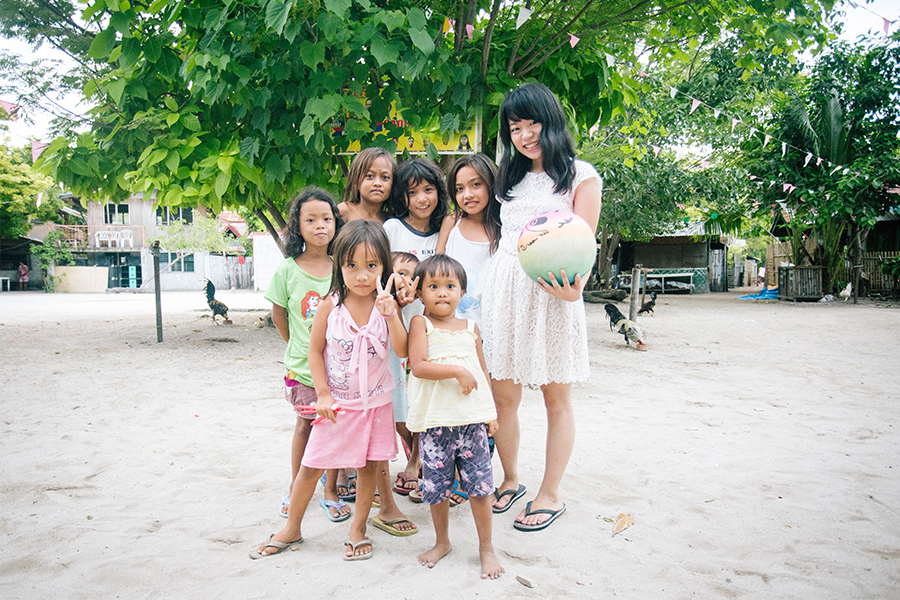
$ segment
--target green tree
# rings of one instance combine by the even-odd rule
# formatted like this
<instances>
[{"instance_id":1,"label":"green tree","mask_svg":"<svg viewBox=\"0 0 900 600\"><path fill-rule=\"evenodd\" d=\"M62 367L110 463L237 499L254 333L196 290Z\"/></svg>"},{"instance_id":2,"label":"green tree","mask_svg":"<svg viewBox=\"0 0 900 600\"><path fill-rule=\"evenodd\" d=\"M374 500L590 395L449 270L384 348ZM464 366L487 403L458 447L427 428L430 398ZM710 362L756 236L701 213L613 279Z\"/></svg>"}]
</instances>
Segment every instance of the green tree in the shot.
<instances>
[{"instance_id":1,"label":"green tree","mask_svg":"<svg viewBox=\"0 0 900 600\"><path fill-rule=\"evenodd\" d=\"M28 233L32 227L31 220L55 220L61 201L53 194L46 194L42 199L41 207L37 205L38 195L50 187L50 180L34 172L30 164L26 163L23 150L12 150L4 146L0 146L0 239L15 239Z\"/></svg>"}]
</instances>

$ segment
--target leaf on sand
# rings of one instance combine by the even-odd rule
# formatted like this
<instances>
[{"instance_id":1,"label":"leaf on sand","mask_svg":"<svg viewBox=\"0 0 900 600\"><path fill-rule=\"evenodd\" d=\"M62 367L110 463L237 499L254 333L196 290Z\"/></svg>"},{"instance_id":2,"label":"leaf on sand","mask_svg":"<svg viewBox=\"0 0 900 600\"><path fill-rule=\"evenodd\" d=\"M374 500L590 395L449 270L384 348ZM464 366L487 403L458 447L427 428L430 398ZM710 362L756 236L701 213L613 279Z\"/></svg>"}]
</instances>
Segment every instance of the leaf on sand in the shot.
<instances>
[{"instance_id":1,"label":"leaf on sand","mask_svg":"<svg viewBox=\"0 0 900 600\"><path fill-rule=\"evenodd\" d=\"M634 520L631 515L627 515L621 512L616 519L614 529L613 536L621 532L630 526L634 524Z\"/></svg>"}]
</instances>

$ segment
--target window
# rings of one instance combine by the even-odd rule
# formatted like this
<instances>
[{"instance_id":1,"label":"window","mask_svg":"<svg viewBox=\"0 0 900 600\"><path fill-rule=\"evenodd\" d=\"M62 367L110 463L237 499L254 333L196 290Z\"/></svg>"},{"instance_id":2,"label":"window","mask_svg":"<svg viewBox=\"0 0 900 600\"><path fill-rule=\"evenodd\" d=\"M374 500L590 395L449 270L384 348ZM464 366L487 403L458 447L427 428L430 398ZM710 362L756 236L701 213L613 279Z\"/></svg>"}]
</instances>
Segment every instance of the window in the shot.
<instances>
[{"instance_id":1,"label":"window","mask_svg":"<svg viewBox=\"0 0 900 600\"><path fill-rule=\"evenodd\" d=\"M174 222L180 220L187 225L192 224L193 219L192 212L192 208L165 207L159 206L156 211L156 224L168 226Z\"/></svg>"},{"instance_id":2,"label":"window","mask_svg":"<svg viewBox=\"0 0 900 600\"><path fill-rule=\"evenodd\" d=\"M130 223L129 208L128 204L108 204L104 206L104 224L129 225Z\"/></svg>"},{"instance_id":3,"label":"window","mask_svg":"<svg viewBox=\"0 0 900 600\"><path fill-rule=\"evenodd\" d=\"M172 272L194 272L194 257L193 253L185 255L182 260L178 261L178 254L174 253L160 252L160 271L163 271L171 263L173 264L169 271Z\"/></svg>"}]
</instances>

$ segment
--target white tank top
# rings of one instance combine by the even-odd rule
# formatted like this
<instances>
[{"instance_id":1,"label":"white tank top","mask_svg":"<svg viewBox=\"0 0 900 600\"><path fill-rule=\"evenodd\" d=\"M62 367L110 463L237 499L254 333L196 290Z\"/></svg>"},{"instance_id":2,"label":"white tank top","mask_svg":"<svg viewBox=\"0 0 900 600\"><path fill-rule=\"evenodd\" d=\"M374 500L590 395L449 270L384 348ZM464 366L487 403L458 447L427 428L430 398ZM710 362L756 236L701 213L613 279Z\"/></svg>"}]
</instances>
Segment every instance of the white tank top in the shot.
<instances>
[{"instance_id":1,"label":"white tank top","mask_svg":"<svg viewBox=\"0 0 900 600\"><path fill-rule=\"evenodd\" d=\"M457 308L456 314L458 318L475 320L477 324L481 327L481 303L483 283L482 277L485 272L491 257L490 248L490 242L475 242L465 239L459 229L459 220L450 233L447 241L445 253L461 263L466 272L467 280L467 289Z\"/></svg>"}]
</instances>

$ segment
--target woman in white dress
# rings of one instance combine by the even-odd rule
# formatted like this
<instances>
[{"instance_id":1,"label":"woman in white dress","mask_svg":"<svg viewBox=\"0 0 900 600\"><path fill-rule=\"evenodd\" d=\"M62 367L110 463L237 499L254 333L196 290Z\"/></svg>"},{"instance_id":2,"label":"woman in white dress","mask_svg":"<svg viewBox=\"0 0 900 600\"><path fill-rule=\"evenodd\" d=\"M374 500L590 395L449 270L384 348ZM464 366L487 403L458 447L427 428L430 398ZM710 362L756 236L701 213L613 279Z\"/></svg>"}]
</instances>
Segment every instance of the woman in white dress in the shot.
<instances>
[{"instance_id":1,"label":"woman in white dress","mask_svg":"<svg viewBox=\"0 0 900 600\"><path fill-rule=\"evenodd\" d=\"M517 243L521 229L537 215L552 210L569 210L581 216L594 231L599 219L602 183L592 165L575 159L574 146L562 108L553 93L542 84L528 84L510 92L500 107L500 137L504 152L498 173L497 195L501 203L501 239L485 275L482 312L485 354L500 424L495 439L504 472L503 481L495 492L494 513L506 512L527 490L519 481L518 458L520 431L517 411L521 401L523 383L541 387L547 414L547 439L544 476L538 493L517 516L513 527L525 531L545 529L566 510L558 488L574 446L575 422L571 399L571 383L589 378L589 366L584 306L581 293L585 282L577 275L571 286L564 275L561 284L556 278L540 279L537 284L528 278L517 259Z\"/></svg>"}]
</instances>

